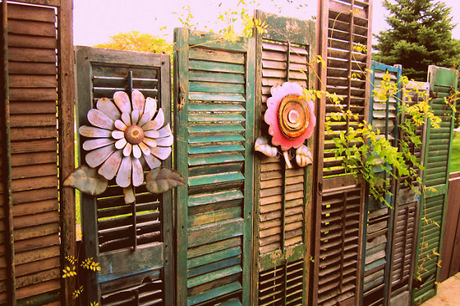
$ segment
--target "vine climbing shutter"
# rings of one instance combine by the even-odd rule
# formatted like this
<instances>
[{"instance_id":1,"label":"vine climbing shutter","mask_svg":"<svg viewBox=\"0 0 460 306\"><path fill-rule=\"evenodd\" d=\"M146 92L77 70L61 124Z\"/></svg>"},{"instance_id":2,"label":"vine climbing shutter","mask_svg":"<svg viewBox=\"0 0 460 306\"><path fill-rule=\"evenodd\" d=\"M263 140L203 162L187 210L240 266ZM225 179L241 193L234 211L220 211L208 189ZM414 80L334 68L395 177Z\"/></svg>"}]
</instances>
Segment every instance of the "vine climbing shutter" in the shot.
<instances>
[{"instance_id":1,"label":"vine climbing shutter","mask_svg":"<svg viewBox=\"0 0 460 306\"><path fill-rule=\"evenodd\" d=\"M186 186L177 188L177 305L212 305L225 302L234 305L249 305L250 287L250 262L252 215L253 120L254 98L254 39L240 38L235 42L230 42L217 35L179 29L175 31L176 50L174 67L175 79L175 135L177 139L175 150L175 167L186 179Z\"/></svg>"},{"instance_id":2,"label":"vine climbing shutter","mask_svg":"<svg viewBox=\"0 0 460 306\"><path fill-rule=\"evenodd\" d=\"M333 305L337 304L348 305L356 303L360 297L361 267L361 254L364 207L365 184L363 180L356 181L353 176L345 174L341 158L336 159L332 150L335 145L332 140L341 131L346 132L350 126L356 129L359 123L353 118L331 125L335 133L325 135L324 121L338 110L336 105L323 96L318 111L318 151L315 157L318 167L316 175L317 185L315 195L316 201L314 262L312 295L312 304ZM370 24L372 1L331 1L322 1L318 18L318 38L321 42L318 52L327 65L320 67L320 88L343 98L342 107L358 115L359 121L367 120L368 115L369 91L365 69L370 68L371 31Z\"/></svg>"},{"instance_id":3,"label":"vine climbing shutter","mask_svg":"<svg viewBox=\"0 0 460 306\"><path fill-rule=\"evenodd\" d=\"M253 303L259 305L290 305L307 304L308 275L310 254L311 208L312 165L302 168L296 167L287 169L283 158L269 157L257 152L255 163L255 189L253 263ZM270 87L279 86L288 81L297 83L308 90L313 87L312 76L309 67L315 47L315 22L282 17L257 11L256 18L267 24L267 32L257 35L256 118L255 128L257 136L264 135L268 136L268 127L263 120L267 100L270 96ZM309 148L313 151L312 139L307 141Z\"/></svg>"},{"instance_id":4,"label":"vine climbing shutter","mask_svg":"<svg viewBox=\"0 0 460 306\"><path fill-rule=\"evenodd\" d=\"M374 168L375 175L382 177L390 182L389 192L393 195L383 195L391 207L379 202L371 195L367 196L364 212L366 222L364 226L363 253L363 300L366 305L377 302L385 304L385 298L388 287L388 280L391 251L391 237L393 228L392 224L394 216L395 196L394 183L394 179L390 177L379 167ZM401 66L391 66L372 61L371 92L369 112L369 122L375 131L381 131L377 137L384 137L390 141L393 146L398 146L398 105L401 98L401 92L396 92L385 100L381 100L377 96L372 94L373 90L380 90L384 76L388 74L390 84L399 84L402 69Z\"/></svg>"},{"instance_id":5,"label":"vine climbing shutter","mask_svg":"<svg viewBox=\"0 0 460 306\"><path fill-rule=\"evenodd\" d=\"M396 196L395 200L392 236L392 242L389 279L391 287L388 291L387 299L391 305L399 303L406 304L410 303L410 294L412 286L413 272L416 256L415 252L418 221L418 214L420 210L420 194L407 185L406 181L412 184L414 188L420 190L420 185L415 181L407 177L399 177L396 183ZM402 99L407 106L410 106L427 101L429 97L429 83L411 81L402 88L403 92ZM411 143L409 149L412 155L418 158L421 164L424 164L424 155L422 151L422 145L418 146ZM425 143L424 134L427 124L417 127L416 134L424 144ZM409 119L407 113L399 112L399 122ZM406 135L402 129L399 129L399 139L403 140ZM417 168L417 174L420 178L423 172Z\"/></svg>"},{"instance_id":6,"label":"vine climbing shutter","mask_svg":"<svg viewBox=\"0 0 460 306\"><path fill-rule=\"evenodd\" d=\"M435 115L441 118L440 129L431 128L429 121L427 125L425 148L425 168L423 179L424 185L427 189L423 195L421 206L417 250L417 263L415 269L415 275L413 297L414 303L419 304L435 295L440 268L441 251L448 183L454 120L452 108L444 101L457 89L457 70L433 66L429 66L428 75L428 80L433 97L429 103Z\"/></svg>"}]
</instances>

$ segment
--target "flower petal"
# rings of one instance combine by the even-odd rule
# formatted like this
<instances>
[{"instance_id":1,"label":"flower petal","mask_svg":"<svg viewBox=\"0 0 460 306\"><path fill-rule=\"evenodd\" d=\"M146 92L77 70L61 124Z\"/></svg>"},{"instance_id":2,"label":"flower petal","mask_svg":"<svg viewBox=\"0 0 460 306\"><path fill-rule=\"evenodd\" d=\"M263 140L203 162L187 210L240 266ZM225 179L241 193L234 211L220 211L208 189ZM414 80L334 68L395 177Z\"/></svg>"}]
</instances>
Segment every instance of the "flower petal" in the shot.
<instances>
[{"instance_id":1,"label":"flower petal","mask_svg":"<svg viewBox=\"0 0 460 306\"><path fill-rule=\"evenodd\" d=\"M151 155L145 155L144 158L146 162L150 169L153 169L158 167L161 166L161 161L157 158L150 154Z\"/></svg>"},{"instance_id":2,"label":"flower petal","mask_svg":"<svg viewBox=\"0 0 460 306\"><path fill-rule=\"evenodd\" d=\"M131 158L127 156L123 157L116 177L116 183L121 187L127 187L131 185L131 181L132 169L131 171L132 165Z\"/></svg>"},{"instance_id":3,"label":"flower petal","mask_svg":"<svg viewBox=\"0 0 460 306\"><path fill-rule=\"evenodd\" d=\"M131 112L131 105L128 94L127 93L120 91L116 92L115 92L113 97L114 99L114 101L117 106L122 113L127 113Z\"/></svg>"},{"instance_id":4,"label":"flower petal","mask_svg":"<svg viewBox=\"0 0 460 306\"><path fill-rule=\"evenodd\" d=\"M151 152L149 147L145 144L142 142L138 144L140 145L139 146L142 151L144 155L150 155Z\"/></svg>"},{"instance_id":5,"label":"flower petal","mask_svg":"<svg viewBox=\"0 0 460 306\"><path fill-rule=\"evenodd\" d=\"M83 144L83 149L87 151L89 151L108 145L113 143L114 141L113 139L107 138L96 138L98 139L94 139L86 140Z\"/></svg>"},{"instance_id":6,"label":"flower petal","mask_svg":"<svg viewBox=\"0 0 460 306\"><path fill-rule=\"evenodd\" d=\"M131 123L134 125L136 125L138 122L140 115L138 110L133 110L131 114Z\"/></svg>"},{"instance_id":7,"label":"flower petal","mask_svg":"<svg viewBox=\"0 0 460 306\"><path fill-rule=\"evenodd\" d=\"M120 166L122 159L122 153L120 150L116 150L102 165L99 169L98 173L108 180L110 180L114 178Z\"/></svg>"},{"instance_id":8,"label":"flower petal","mask_svg":"<svg viewBox=\"0 0 460 306\"><path fill-rule=\"evenodd\" d=\"M123 150L123 154L126 158L127 157L131 154L132 150L132 145L129 143L127 143Z\"/></svg>"},{"instance_id":9,"label":"flower petal","mask_svg":"<svg viewBox=\"0 0 460 306\"><path fill-rule=\"evenodd\" d=\"M152 119L156 112L157 108L157 100L149 97L146 100L145 106L143 114L140 119L138 125L141 126L143 125Z\"/></svg>"},{"instance_id":10,"label":"flower petal","mask_svg":"<svg viewBox=\"0 0 460 306\"><path fill-rule=\"evenodd\" d=\"M147 130L149 131L145 131L144 134L146 137L153 138L158 138L160 135L159 131L155 130Z\"/></svg>"},{"instance_id":11,"label":"flower petal","mask_svg":"<svg viewBox=\"0 0 460 306\"><path fill-rule=\"evenodd\" d=\"M119 150L120 150L125 147L125 146L127 143L126 139L124 138L119 139L115 144L115 147Z\"/></svg>"},{"instance_id":12,"label":"flower petal","mask_svg":"<svg viewBox=\"0 0 460 306\"><path fill-rule=\"evenodd\" d=\"M127 188L123 188L124 199L126 204L134 203L136 199L135 196L134 191L132 186L128 186Z\"/></svg>"},{"instance_id":13,"label":"flower petal","mask_svg":"<svg viewBox=\"0 0 460 306\"><path fill-rule=\"evenodd\" d=\"M124 138L124 133L123 131L115 130L111 132L111 136L115 139L120 139Z\"/></svg>"},{"instance_id":14,"label":"flower petal","mask_svg":"<svg viewBox=\"0 0 460 306\"><path fill-rule=\"evenodd\" d=\"M80 135L87 137L94 138L110 138L111 136L111 131L94 127L90 126L84 126L86 125L79 127L79 131Z\"/></svg>"},{"instance_id":15,"label":"flower petal","mask_svg":"<svg viewBox=\"0 0 460 306\"><path fill-rule=\"evenodd\" d=\"M137 144L133 145L132 148L133 156L137 159L141 157L142 156L142 152L140 148Z\"/></svg>"},{"instance_id":16,"label":"flower petal","mask_svg":"<svg viewBox=\"0 0 460 306\"><path fill-rule=\"evenodd\" d=\"M145 137L143 140L143 142L147 145L152 148L157 146L157 142L153 139Z\"/></svg>"},{"instance_id":17,"label":"flower petal","mask_svg":"<svg viewBox=\"0 0 460 306\"><path fill-rule=\"evenodd\" d=\"M92 109L87 113L87 117L90 123L94 126L105 129L112 130L114 127L114 120L113 120L106 115L101 111L97 109Z\"/></svg>"},{"instance_id":18,"label":"flower petal","mask_svg":"<svg viewBox=\"0 0 460 306\"><path fill-rule=\"evenodd\" d=\"M163 138L157 138L156 141L158 146L164 146L162 147L171 146L173 144L174 140L174 138L172 134L168 136Z\"/></svg>"},{"instance_id":19,"label":"flower petal","mask_svg":"<svg viewBox=\"0 0 460 306\"><path fill-rule=\"evenodd\" d=\"M124 124L127 126L131 125L131 121L130 114L128 113L122 113L121 117Z\"/></svg>"},{"instance_id":20,"label":"flower petal","mask_svg":"<svg viewBox=\"0 0 460 306\"><path fill-rule=\"evenodd\" d=\"M159 134L159 138L168 136L172 134L172 133L169 123L162 128L158 130Z\"/></svg>"},{"instance_id":21,"label":"flower petal","mask_svg":"<svg viewBox=\"0 0 460 306\"><path fill-rule=\"evenodd\" d=\"M164 114L162 109L160 108L154 120L153 121L149 121L145 124L142 127L144 131L155 129L159 129L164 123Z\"/></svg>"},{"instance_id":22,"label":"flower petal","mask_svg":"<svg viewBox=\"0 0 460 306\"><path fill-rule=\"evenodd\" d=\"M113 120L120 118L120 112L116 106L110 99L106 98L102 98L97 101L96 107L106 115Z\"/></svg>"},{"instance_id":23,"label":"flower petal","mask_svg":"<svg viewBox=\"0 0 460 306\"><path fill-rule=\"evenodd\" d=\"M157 157L162 160L165 160L170 155L172 150L171 147L154 147L156 148L151 148L151 154Z\"/></svg>"},{"instance_id":24,"label":"flower petal","mask_svg":"<svg viewBox=\"0 0 460 306\"><path fill-rule=\"evenodd\" d=\"M132 93L132 100L133 110L138 110L140 114L141 113L142 113L144 109L145 101L144 95L138 90L134 90Z\"/></svg>"},{"instance_id":25,"label":"flower petal","mask_svg":"<svg viewBox=\"0 0 460 306\"><path fill-rule=\"evenodd\" d=\"M126 125L120 120L116 120L114 123L115 127L120 130L123 131L126 129Z\"/></svg>"},{"instance_id":26,"label":"flower petal","mask_svg":"<svg viewBox=\"0 0 460 306\"><path fill-rule=\"evenodd\" d=\"M85 158L86 162L90 167L94 168L102 164L115 150L114 144L99 148L88 153Z\"/></svg>"},{"instance_id":27,"label":"flower petal","mask_svg":"<svg viewBox=\"0 0 460 306\"><path fill-rule=\"evenodd\" d=\"M140 186L143 182L144 181L143 172L142 166L139 160L140 159L134 158L132 160L132 181L134 186Z\"/></svg>"}]
</instances>

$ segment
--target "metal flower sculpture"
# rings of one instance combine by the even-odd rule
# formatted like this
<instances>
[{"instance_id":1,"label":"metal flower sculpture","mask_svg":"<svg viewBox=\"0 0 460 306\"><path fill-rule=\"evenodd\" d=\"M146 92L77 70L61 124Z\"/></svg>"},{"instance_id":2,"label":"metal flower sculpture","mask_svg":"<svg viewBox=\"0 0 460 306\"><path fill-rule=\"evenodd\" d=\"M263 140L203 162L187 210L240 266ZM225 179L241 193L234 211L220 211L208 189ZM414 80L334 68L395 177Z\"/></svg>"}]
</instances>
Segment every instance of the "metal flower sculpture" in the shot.
<instances>
[{"instance_id":1,"label":"metal flower sculpture","mask_svg":"<svg viewBox=\"0 0 460 306\"><path fill-rule=\"evenodd\" d=\"M288 151L292 148L296 148L296 160L299 166L303 167L312 162L312 155L308 147L304 145L306 139L310 138L316 123L316 118L314 114L314 103L310 100L306 100L301 86L296 83L286 82L281 86L275 86L271 88L271 96L267 101L268 108L265 113L264 120L269 126L268 132L272 137L271 142L273 146L270 146L267 139L262 136L256 140L255 150L263 153L268 156L276 156L277 152L276 146L280 146L288 168L292 168Z\"/></svg>"},{"instance_id":2,"label":"metal flower sculpture","mask_svg":"<svg viewBox=\"0 0 460 306\"><path fill-rule=\"evenodd\" d=\"M165 117L161 108L157 110L157 100L148 97L146 100L140 91L134 90L130 101L129 96L124 92L119 91L114 94L113 102L107 98L99 99L96 104L96 108L89 111L87 117L91 126L81 126L79 130L80 135L90 138L83 143L83 149L89 152L84 159L90 168L97 168L97 173L84 167L79 169L70 175L63 184L72 186L84 192L94 195L99 194L105 191L104 182L115 178L115 183L124 188L125 202L130 203L135 200L133 187L140 186L144 181L144 168L153 169L157 172L164 172L163 175L147 176L147 190L155 193L161 193L185 183L183 178L177 171L160 167L161 161L166 159L171 153L171 146L173 142L173 137L169 124L165 125ZM159 185L149 182L149 178L163 180ZM150 190L152 185L157 186L152 190ZM95 186L102 186L94 191Z\"/></svg>"}]
</instances>

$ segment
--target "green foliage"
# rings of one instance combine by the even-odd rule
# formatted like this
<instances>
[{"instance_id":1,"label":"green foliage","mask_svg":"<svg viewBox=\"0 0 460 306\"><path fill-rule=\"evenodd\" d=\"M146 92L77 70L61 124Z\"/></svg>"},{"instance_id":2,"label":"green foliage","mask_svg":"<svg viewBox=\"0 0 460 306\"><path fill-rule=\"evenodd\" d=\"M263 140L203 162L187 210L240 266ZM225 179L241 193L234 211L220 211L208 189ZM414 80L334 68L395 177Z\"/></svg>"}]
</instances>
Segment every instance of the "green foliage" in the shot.
<instances>
[{"instance_id":1,"label":"green foliage","mask_svg":"<svg viewBox=\"0 0 460 306\"><path fill-rule=\"evenodd\" d=\"M173 48L173 44L165 39L158 36L151 35L146 33L141 33L137 31L132 31L125 33L119 33L115 35L109 37L112 39L108 42L96 45L94 47L120 50L137 51L142 52L161 53L172 54Z\"/></svg>"},{"instance_id":2,"label":"green foliage","mask_svg":"<svg viewBox=\"0 0 460 306\"><path fill-rule=\"evenodd\" d=\"M66 256L65 258L70 265L65 267L62 271L63 272L62 277L63 278L78 277L76 267L78 264L78 259L73 256ZM87 258L81 263L81 267L94 272L102 270L98 263L93 261L93 257ZM76 299L82 294L84 290L84 286L81 285L79 288L75 289L72 293L72 299ZM97 306L100 304L97 302L91 302L90 306Z\"/></svg>"},{"instance_id":3,"label":"green foliage","mask_svg":"<svg viewBox=\"0 0 460 306\"><path fill-rule=\"evenodd\" d=\"M327 134L337 133L333 129L334 124L348 120L357 122L357 128L350 126L347 131L339 131L338 135L332 139L335 145L333 150L336 159L341 160L345 171L354 175L357 180L360 176L368 182L370 194L378 201L391 207L386 199L387 195L392 195L390 186L391 182L390 178L407 177L404 183L419 192L415 187L416 183L421 185L422 181L418 174L419 169L424 169L419 160L411 151L412 146L418 147L422 145L420 138L416 133L417 128L429 119L433 128L438 128L441 119L433 114L428 103L428 96L425 101L411 106L402 100L398 100L399 111L404 114L402 122L399 122L399 127L403 132L403 137L399 138L396 144L381 135L380 131L365 121L361 122L359 116L342 107L342 97L326 92L304 91L305 95L314 100L324 94L335 106L337 111L326 118L325 126ZM385 101L390 98L398 99L399 88L403 88L408 81L406 77L401 78L400 84L391 81L390 73L386 73L380 86L372 94L377 99ZM409 92L405 91L404 95L409 99ZM384 175L376 174L383 171ZM418 89L414 89L422 96Z\"/></svg>"},{"instance_id":4,"label":"green foliage","mask_svg":"<svg viewBox=\"0 0 460 306\"><path fill-rule=\"evenodd\" d=\"M460 59L460 41L452 39L451 31L456 26L452 24L451 9L442 2L437 2L429 0L399 0L391 1L385 0L383 3L390 13L386 20L390 26L389 30L381 31L376 37L378 40L378 44L372 47L379 51L373 55L374 60L391 65L400 63L404 64L403 74L418 81L426 81L426 74L428 65L436 65L446 67L455 67L458 63Z\"/></svg>"}]
</instances>

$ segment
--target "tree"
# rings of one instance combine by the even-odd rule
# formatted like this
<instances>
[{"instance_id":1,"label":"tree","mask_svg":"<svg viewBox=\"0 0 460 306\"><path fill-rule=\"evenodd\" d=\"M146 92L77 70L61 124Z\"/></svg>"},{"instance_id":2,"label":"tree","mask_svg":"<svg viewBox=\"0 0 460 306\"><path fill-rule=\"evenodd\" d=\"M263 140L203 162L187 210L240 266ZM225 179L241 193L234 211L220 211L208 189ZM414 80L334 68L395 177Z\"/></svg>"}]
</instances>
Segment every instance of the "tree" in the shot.
<instances>
[{"instance_id":1,"label":"tree","mask_svg":"<svg viewBox=\"0 0 460 306\"><path fill-rule=\"evenodd\" d=\"M145 33L141 33L137 31L133 31L125 33L119 33L110 37L111 39L109 42L96 45L94 47L122 50L138 51L142 52L161 53L172 54L173 48L173 44L162 38Z\"/></svg>"},{"instance_id":2,"label":"tree","mask_svg":"<svg viewBox=\"0 0 460 306\"><path fill-rule=\"evenodd\" d=\"M436 65L446 67L454 67L459 62L460 56L460 41L452 39L451 31L456 25L451 24L452 18L450 16L451 8L446 7L445 3L428 0L396 0L391 2L386 0L382 3L390 12L386 20L391 27L389 30L380 32L376 37L379 43L373 47L379 51L373 55L375 60L388 64L403 64L403 74L410 78L420 81L426 81L427 69L429 65Z\"/></svg>"}]
</instances>

